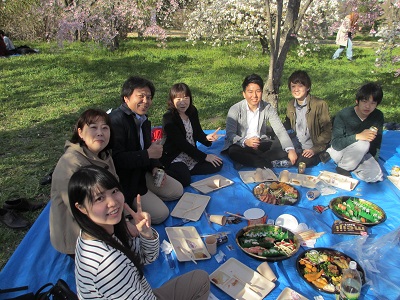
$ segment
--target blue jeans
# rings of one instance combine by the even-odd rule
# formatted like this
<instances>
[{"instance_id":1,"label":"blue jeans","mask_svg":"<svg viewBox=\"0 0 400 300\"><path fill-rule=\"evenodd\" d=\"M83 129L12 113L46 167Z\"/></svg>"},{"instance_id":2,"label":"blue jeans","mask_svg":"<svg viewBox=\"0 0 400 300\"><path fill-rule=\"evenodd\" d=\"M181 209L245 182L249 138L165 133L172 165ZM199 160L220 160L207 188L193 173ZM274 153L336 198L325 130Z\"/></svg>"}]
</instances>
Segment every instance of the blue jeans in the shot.
<instances>
[{"instance_id":1,"label":"blue jeans","mask_svg":"<svg viewBox=\"0 0 400 300\"><path fill-rule=\"evenodd\" d=\"M352 48L352 40L350 39L348 39L346 53L347 59L352 60L353 53ZM343 51L345 47L344 46L340 46L336 51L333 56L332 59L337 59Z\"/></svg>"}]
</instances>

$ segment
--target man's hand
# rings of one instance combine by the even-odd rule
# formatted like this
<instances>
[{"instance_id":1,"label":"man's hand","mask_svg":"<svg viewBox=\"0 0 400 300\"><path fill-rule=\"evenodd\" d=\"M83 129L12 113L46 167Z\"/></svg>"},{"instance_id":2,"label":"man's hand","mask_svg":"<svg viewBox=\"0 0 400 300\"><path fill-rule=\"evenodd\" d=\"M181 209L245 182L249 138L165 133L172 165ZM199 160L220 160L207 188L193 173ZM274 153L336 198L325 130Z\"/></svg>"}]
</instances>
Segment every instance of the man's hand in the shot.
<instances>
[{"instance_id":1,"label":"man's hand","mask_svg":"<svg viewBox=\"0 0 400 300\"><path fill-rule=\"evenodd\" d=\"M159 159L162 155L163 150L163 146L159 143L161 143L161 139L152 143L148 149L147 148L148 155L150 159Z\"/></svg>"},{"instance_id":2,"label":"man's hand","mask_svg":"<svg viewBox=\"0 0 400 300\"><path fill-rule=\"evenodd\" d=\"M314 156L315 154L313 150L311 149L305 149L304 151L303 149L302 155L303 157L310 158Z\"/></svg>"},{"instance_id":3,"label":"man's hand","mask_svg":"<svg viewBox=\"0 0 400 300\"><path fill-rule=\"evenodd\" d=\"M377 134L378 133L369 129L365 129L360 133L356 134L356 140L362 140L371 142L372 141L376 138Z\"/></svg>"},{"instance_id":4,"label":"man's hand","mask_svg":"<svg viewBox=\"0 0 400 300\"><path fill-rule=\"evenodd\" d=\"M247 139L246 139L244 143L247 146L256 150L257 150L260 144L260 138L258 137L252 137Z\"/></svg>"},{"instance_id":5,"label":"man's hand","mask_svg":"<svg viewBox=\"0 0 400 300\"><path fill-rule=\"evenodd\" d=\"M296 161L298 157L295 150L294 149L290 149L288 152L288 159L291 161L292 165L295 165Z\"/></svg>"}]
</instances>

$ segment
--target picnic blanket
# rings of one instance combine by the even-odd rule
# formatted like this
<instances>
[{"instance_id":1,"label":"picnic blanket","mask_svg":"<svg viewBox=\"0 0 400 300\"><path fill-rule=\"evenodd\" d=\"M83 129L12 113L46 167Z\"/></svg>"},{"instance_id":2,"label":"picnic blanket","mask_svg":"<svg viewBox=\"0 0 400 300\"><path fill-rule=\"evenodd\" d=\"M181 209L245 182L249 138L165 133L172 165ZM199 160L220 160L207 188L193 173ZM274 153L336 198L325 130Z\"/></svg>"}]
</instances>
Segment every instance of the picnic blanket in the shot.
<instances>
[{"instance_id":1,"label":"picnic blanket","mask_svg":"<svg viewBox=\"0 0 400 300\"><path fill-rule=\"evenodd\" d=\"M400 165L400 131L385 131L379 161L384 171L385 177L384 182L374 183L359 182L357 190L349 191L337 189L335 194L322 196L313 201L306 200L307 187L296 187L301 195L299 201L293 205L276 206L262 202L254 197L253 190L255 183L247 184L242 181L229 158L220 154L223 143L223 136L209 148L198 145L201 150L219 155L224 159L224 166L219 174L233 181L232 185L219 189L208 194L211 198L206 208L208 214L222 214L226 211L239 214L250 208L257 207L264 210L269 219L275 220L282 214L290 214L296 217L299 223L305 223L317 232L326 232L316 242L315 247L335 248L344 243L358 245L359 237L354 235L339 235L331 233L331 227L334 221L338 219L330 209L319 214L312 209L314 205L328 206L333 198L346 195L353 196L357 193L362 193L361 197L377 204L385 211L387 218L383 223L368 228L369 239L383 238L399 229L400 223L399 205L400 201L400 191L386 177L394 165ZM51 245L49 238L49 212L50 204L48 204L26 235L0 274L0 290L22 286L28 286L28 290L34 292L43 285L49 282L55 283L61 277L75 290L74 263L70 257L57 252ZM308 298L321 295L326 299L334 299L334 295L315 290L302 279L296 268L296 255L288 259L269 264L278 279L275 287L266 298L275 300L285 287L290 287ZM175 262L175 268L171 269L165 256L161 252L157 261L145 267L145 276L154 289L174 277L197 268L205 270L210 274L220 266L214 256L207 260L198 261L197 265L191 262L178 262L173 251ZM248 225L244 221L238 224L231 224L222 226L209 222L203 214L198 221L188 223L182 226L194 226L200 235L219 232L228 232L228 242L219 246L217 251L222 251L227 259L234 257L254 270L262 262L244 253L236 244L235 235L239 230ZM400 295L399 290L392 283L400 282L400 271L394 267L387 281L369 281L362 289L362 299L398 299ZM160 242L169 241L164 228L173 226L182 220L170 216L163 224L154 226L160 236ZM335 165L332 160L307 169L305 174L317 176L322 170L335 172ZM211 283L211 292L217 299L229 299L231 298ZM20 293L0 294L0 300L18 296ZM198 175L191 178L193 182L209 177L210 175ZM351 256L355 250L350 247L342 251ZM178 201L167 203L171 212ZM186 187L185 192L200 193L191 187ZM383 264L396 265L396 262L387 262L382 258ZM367 278L375 278L375 274L366 273ZM297 173L297 168L289 167L290 172ZM282 169L271 169L278 175ZM300 247L298 254L302 253L306 248ZM250 167L242 170L252 170Z\"/></svg>"}]
</instances>

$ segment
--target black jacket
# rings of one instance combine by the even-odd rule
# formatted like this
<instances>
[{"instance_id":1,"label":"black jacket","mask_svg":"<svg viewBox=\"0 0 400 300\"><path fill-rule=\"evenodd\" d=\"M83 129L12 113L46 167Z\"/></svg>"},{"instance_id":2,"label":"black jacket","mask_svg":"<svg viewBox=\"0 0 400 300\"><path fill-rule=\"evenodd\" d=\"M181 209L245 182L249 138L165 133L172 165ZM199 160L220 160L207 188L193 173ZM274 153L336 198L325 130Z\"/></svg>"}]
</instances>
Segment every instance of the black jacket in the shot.
<instances>
[{"instance_id":1,"label":"black jacket","mask_svg":"<svg viewBox=\"0 0 400 300\"><path fill-rule=\"evenodd\" d=\"M163 153L161 161L167 168L171 163L182 151L194 159L199 162L205 161L207 154L199 150L196 145L194 146L189 143L186 139L186 131L183 122L178 113L174 110L170 110L163 115L162 123L163 125L163 131L167 138L163 148ZM190 121L193 129L193 138L195 142L199 142L208 147L211 146L212 142L208 141L206 137L207 136L202 129L200 123L197 110L193 105L191 111L188 115Z\"/></svg>"},{"instance_id":2,"label":"black jacket","mask_svg":"<svg viewBox=\"0 0 400 300\"><path fill-rule=\"evenodd\" d=\"M138 130L138 126L135 121L135 115L125 103L110 113L113 146L112 151L113 159L123 192L127 203L132 206L133 200L138 194L142 195L147 193L147 189L145 175L147 171L151 171L155 167L161 167L160 161L155 159L149 159L147 150L151 144L151 122L147 119L142 125L144 143L144 150L141 149Z\"/></svg>"}]
</instances>

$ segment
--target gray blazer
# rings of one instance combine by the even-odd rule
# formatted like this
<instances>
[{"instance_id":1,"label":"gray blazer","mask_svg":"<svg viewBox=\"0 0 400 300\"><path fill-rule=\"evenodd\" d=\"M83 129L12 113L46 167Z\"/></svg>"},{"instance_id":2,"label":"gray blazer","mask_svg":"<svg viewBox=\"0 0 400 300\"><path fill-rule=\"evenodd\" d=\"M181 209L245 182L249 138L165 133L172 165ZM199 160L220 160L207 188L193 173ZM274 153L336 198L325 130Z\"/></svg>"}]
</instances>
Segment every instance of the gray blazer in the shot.
<instances>
[{"instance_id":1,"label":"gray blazer","mask_svg":"<svg viewBox=\"0 0 400 300\"><path fill-rule=\"evenodd\" d=\"M235 104L229 109L226 122L226 131L225 142L222 151L226 150L233 144L243 145L245 138L247 127L247 102L245 99ZM261 139L270 139L267 135L267 123L269 122L280 142L284 151L287 148L294 148L293 144L276 111L270 104L264 101L260 101L260 109L258 127L258 131Z\"/></svg>"}]
</instances>

